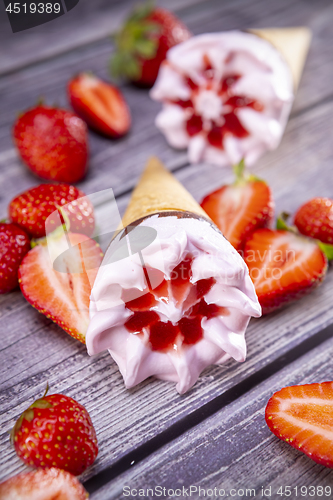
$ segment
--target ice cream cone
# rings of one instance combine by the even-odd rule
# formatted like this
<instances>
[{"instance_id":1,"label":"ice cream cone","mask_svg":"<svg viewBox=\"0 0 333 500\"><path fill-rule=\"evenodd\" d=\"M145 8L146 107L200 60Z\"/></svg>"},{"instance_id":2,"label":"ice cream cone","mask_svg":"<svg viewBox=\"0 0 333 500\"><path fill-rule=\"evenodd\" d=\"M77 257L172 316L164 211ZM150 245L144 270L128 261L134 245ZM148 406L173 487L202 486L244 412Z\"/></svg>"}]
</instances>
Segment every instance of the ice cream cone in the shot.
<instances>
[{"instance_id":1,"label":"ice cream cone","mask_svg":"<svg viewBox=\"0 0 333 500\"><path fill-rule=\"evenodd\" d=\"M207 215L190 194L164 166L157 157L151 157L149 160L137 186L133 192L132 197L122 220L124 228L125 227L146 216L162 212L168 212L172 211L181 212L190 212L198 216L210 219Z\"/></svg>"},{"instance_id":2,"label":"ice cream cone","mask_svg":"<svg viewBox=\"0 0 333 500\"><path fill-rule=\"evenodd\" d=\"M175 382L177 391L182 395L195 384L201 372L210 364L222 364L230 358L243 362L246 355L245 331L251 316L260 317L261 309L245 262L190 195L157 158L150 158L133 195L123 220L124 229L117 234L107 250L93 287L90 305L90 322L86 338L87 351L92 355L107 349L119 367L127 388L133 387L152 375L163 380Z\"/></svg>"},{"instance_id":3,"label":"ice cream cone","mask_svg":"<svg viewBox=\"0 0 333 500\"><path fill-rule=\"evenodd\" d=\"M290 68L293 77L294 89L297 90L302 74L312 35L310 30L306 27L291 27L287 28L250 29L250 32L255 34L271 43L282 55Z\"/></svg>"}]
</instances>

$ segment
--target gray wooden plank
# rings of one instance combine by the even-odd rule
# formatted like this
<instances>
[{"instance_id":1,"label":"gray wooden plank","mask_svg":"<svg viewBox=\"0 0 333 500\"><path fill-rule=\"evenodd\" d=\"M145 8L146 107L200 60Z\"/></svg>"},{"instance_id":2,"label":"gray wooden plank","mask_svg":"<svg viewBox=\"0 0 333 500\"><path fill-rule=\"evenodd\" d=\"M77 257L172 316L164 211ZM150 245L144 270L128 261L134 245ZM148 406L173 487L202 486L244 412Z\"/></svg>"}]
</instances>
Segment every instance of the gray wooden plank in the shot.
<instances>
[{"instance_id":1,"label":"gray wooden plank","mask_svg":"<svg viewBox=\"0 0 333 500\"><path fill-rule=\"evenodd\" d=\"M331 498L333 493L333 471L317 464L300 452L282 442L269 431L264 419L265 406L273 393L285 386L333 380L333 371L331 361L331 354L333 347L333 339L331 339L297 360L233 403L226 406L197 426L130 469L92 495L91 500L117 500L132 490L131 498L139 496L139 488L156 490L145 495L152 499L158 491L158 487L167 489L162 498L172 498L172 490L180 489L180 498L190 497L194 499L202 498L205 490L209 498L233 497L237 499L247 497L263 498L263 487L266 493L265 498L279 499L287 498L287 494L282 496L277 494L280 487L290 486L292 490L290 498L320 498L324 495L310 493L301 495L301 486L331 486L331 494L325 498ZM207 490L213 490L210 496Z\"/></svg>"},{"instance_id":2,"label":"gray wooden plank","mask_svg":"<svg viewBox=\"0 0 333 500\"><path fill-rule=\"evenodd\" d=\"M0 75L15 71L22 67L65 53L78 47L89 45L109 36L117 30L132 7L136 4L135 0L95 0L91 2L87 0L80 0L79 4L73 10L45 25L38 26L34 28L13 34L5 11L4 4L0 4L0 44L5 49L0 61ZM156 0L158 5L176 11L202 0Z\"/></svg>"},{"instance_id":3,"label":"gray wooden plank","mask_svg":"<svg viewBox=\"0 0 333 500\"><path fill-rule=\"evenodd\" d=\"M0 476L8 476L23 468L8 444L6 431L10 429L19 414L35 396L42 393L47 379L54 392L63 391L79 400L91 411L101 443L99 458L94 467L87 473L87 477L123 456L129 451L157 434L182 417L259 370L259 369L333 321L332 298L331 294L333 275L331 270L323 286L302 301L294 304L284 310L251 323L247 333L248 359L243 365L230 361L223 367L214 367L207 369L193 390L188 394L182 397L177 394L172 384L151 380L147 381L130 391L124 389L121 377L110 357L105 354L92 358L87 356L83 347L29 306L18 292L0 296L0 310L3 315L0 325L0 337L4 339L0 359L1 381L1 446L4 451L0 459ZM258 165L256 172L269 181L276 199L278 209L294 210L303 201L318 194L329 195L332 191L331 171L332 153L328 136L322 132L332 127L333 103L329 107L321 106L290 121L285 140L279 150L273 153ZM222 179L216 179L216 169L198 165L179 170L176 175L190 190L198 198L221 183ZM128 200L129 194L119 199L119 207L122 212ZM223 180L231 179L231 171L223 171Z\"/></svg>"},{"instance_id":4,"label":"gray wooden plank","mask_svg":"<svg viewBox=\"0 0 333 500\"><path fill-rule=\"evenodd\" d=\"M0 356L2 371L1 417L2 421L0 476L6 477L24 469L8 445L6 430L10 429L18 415L36 395L42 393L47 378L50 382L54 391L65 392L85 404L91 413L100 438L100 453L98 463L88 472L87 477L118 459L134 447L160 432L177 420L221 392L221 385L226 390L305 338L332 321L330 288L332 277L332 272L323 287L302 302L270 317L251 324L247 334L249 349L248 361L241 365L230 363L222 368L212 368L206 371L195 389L185 397L178 396L170 384L150 380L131 391L126 391L116 367L106 354L91 359L86 356L84 348L31 308L17 292L0 298L0 326L4 349ZM318 107L290 121L281 149L269 155L258 164L256 171L269 180L277 197L278 207L293 209L302 201L317 194L332 194L330 171L332 156L327 130L332 126L332 105ZM151 103L145 92L133 90L132 103L136 107L137 127L132 136L120 143L93 142L93 164L96 169L82 186L89 192L104 187L107 179L118 193L130 188L139 174L148 151L158 153L171 168L185 163L184 154L172 151L152 125ZM2 149L2 167L5 174L1 179L2 208L6 206L9 195L36 183L34 178L24 175L12 150ZM216 178L216 169L198 165L178 172L178 176L197 198L231 177L230 171L222 170L220 179ZM50 85L45 64L15 76L13 87L7 79L7 89L12 88L14 103L15 90L23 90L15 95L24 102L28 95L35 98L33 82L41 82L47 90ZM58 95L61 102L65 102L63 86L66 81L72 54L68 54L65 67L57 60L52 74L56 79L52 95ZM94 53L89 47L76 54L87 53L87 60L103 59L104 71L109 49L105 46L105 53L96 46ZM328 21L330 10L321 12L321 49L329 39ZM310 98L312 84L316 100L327 97L327 86L317 87L318 81L311 76L308 92ZM209 19L209 14L198 7L193 13L199 28L200 17ZM123 196L118 204L122 210L129 196ZM3 144L7 144L9 135L3 135ZM30 94L22 93L26 85ZM7 109L10 114L13 109L12 103ZM302 110L310 102L305 100ZM259 16L258 22L265 20ZM151 416L152 406L155 414Z\"/></svg>"},{"instance_id":5,"label":"gray wooden plank","mask_svg":"<svg viewBox=\"0 0 333 500\"><path fill-rule=\"evenodd\" d=\"M333 279L331 275L321 291L286 310L251 324L247 333L248 349L248 358L245 364L227 363L223 368L213 367L205 371L193 391L181 398L176 392L172 384L149 380L130 391L125 390L121 377L107 353L90 359L86 354L85 349L54 325L49 325L43 317L37 316L34 310L26 311L24 322L14 341L2 350L1 432L0 444L3 451L1 456L0 475L7 476L24 469L8 444L8 432L18 416L37 394L41 394L47 379L54 392L64 392L84 403L91 413L100 440L100 452L98 461L86 477L114 462L129 451L165 429L171 424L247 377L318 330L320 326L332 322L330 291ZM44 324L40 325L40 318Z\"/></svg>"},{"instance_id":6,"label":"gray wooden plank","mask_svg":"<svg viewBox=\"0 0 333 500\"><path fill-rule=\"evenodd\" d=\"M53 60L0 79L0 182L1 190L0 213L5 214L8 199L38 182L20 163L12 145L11 131L17 112L34 104L39 96L43 95L50 104L56 102L62 106L67 106L66 83L73 74L84 69L91 69L103 78L108 78L107 65L112 47L107 39L93 46L84 47ZM306 8L296 8L295 3L284 0L283 9L271 3L269 8L259 0L253 6L246 3L241 10L236 4L231 7L216 0L210 0L193 8L184 10L184 19L195 33L207 29L218 29L217 23L221 23L220 29L235 27L243 27L247 19L249 25L269 25L282 22L282 11L290 24L313 23L314 38L302 84L294 106L294 112L298 113L321 100L330 99L330 81L329 48L332 43L332 31L330 27L333 14L333 6L328 7L324 1L314 4L307 4ZM123 90L131 108L133 116L133 128L130 135L117 143L90 133L91 158L89 176L79 185L90 192L110 182L115 189L120 183L123 190L129 189L139 174L143 160L149 153L160 152L169 165L181 164L184 159L184 153L169 149L162 135L156 130L153 122L160 105L151 101L146 91L125 86ZM245 17L239 16L239 9Z\"/></svg>"}]
</instances>

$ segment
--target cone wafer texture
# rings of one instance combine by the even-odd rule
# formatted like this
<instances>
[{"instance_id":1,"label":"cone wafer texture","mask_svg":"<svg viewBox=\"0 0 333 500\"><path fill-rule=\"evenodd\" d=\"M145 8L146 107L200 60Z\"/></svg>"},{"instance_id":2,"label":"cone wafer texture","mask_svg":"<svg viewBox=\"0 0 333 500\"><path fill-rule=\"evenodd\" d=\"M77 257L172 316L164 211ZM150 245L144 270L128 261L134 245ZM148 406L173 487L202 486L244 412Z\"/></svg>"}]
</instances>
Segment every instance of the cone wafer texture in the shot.
<instances>
[{"instance_id":1,"label":"cone wafer texture","mask_svg":"<svg viewBox=\"0 0 333 500\"><path fill-rule=\"evenodd\" d=\"M158 158L152 156L149 160L137 186L133 192L132 197L123 218L123 223L124 227L146 216L162 212L172 211L191 212L199 216L209 219L206 213L188 192L168 170L163 165Z\"/></svg>"},{"instance_id":2,"label":"cone wafer texture","mask_svg":"<svg viewBox=\"0 0 333 500\"><path fill-rule=\"evenodd\" d=\"M289 28L278 28L256 29L248 30L252 33L270 42L281 54L287 63L291 71L295 90L298 88L308 52L312 36L310 29L306 27L291 27Z\"/></svg>"}]
</instances>

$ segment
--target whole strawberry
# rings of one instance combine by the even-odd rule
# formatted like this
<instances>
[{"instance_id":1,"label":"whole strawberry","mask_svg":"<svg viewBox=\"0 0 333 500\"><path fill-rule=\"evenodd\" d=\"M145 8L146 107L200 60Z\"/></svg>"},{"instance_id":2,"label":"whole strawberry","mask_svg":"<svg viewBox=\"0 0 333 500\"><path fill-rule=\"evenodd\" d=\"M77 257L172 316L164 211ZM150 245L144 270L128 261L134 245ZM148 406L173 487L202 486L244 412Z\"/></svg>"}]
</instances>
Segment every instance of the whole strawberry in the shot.
<instances>
[{"instance_id":1,"label":"whole strawberry","mask_svg":"<svg viewBox=\"0 0 333 500\"><path fill-rule=\"evenodd\" d=\"M310 237L315 238L326 244L333 244L333 199L318 197L310 200L299 208L295 216L294 221L295 225L301 233Z\"/></svg>"},{"instance_id":2,"label":"whole strawberry","mask_svg":"<svg viewBox=\"0 0 333 500\"><path fill-rule=\"evenodd\" d=\"M86 409L73 399L61 394L46 395L47 390L43 397L37 400L20 416L11 433L11 438L17 454L27 465L44 468L57 467L76 475L83 473L96 459L98 452L97 437L91 419Z\"/></svg>"},{"instance_id":3,"label":"whole strawberry","mask_svg":"<svg viewBox=\"0 0 333 500\"><path fill-rule=\"evenodd\" d=\"M148 87L153 85L157 77L160 65L166 57L167 51L172 47L190 38L191 34L184 24L173 14L167 10L160 8L154 8L149 1L148 3L135 9L115 38L116 48L116 52L111 62L111 70L114 76L124 76L137 84Z\"/></svg>"},{"instance_id":4,"label":"whole strawberry","mask_svg":"<svg viewBox=\"0 0 333 500\"><path fill-rule=\"evenodd\" d=\"M0 294L9 292L18 286L18 271L21 261L30 249L30 241L28 236L25 231L24 231L13 224L4 223L0 223Z\"/></svg>"},{"instance_id":5,"label":"whole strawberry","mask_svg":"<svg viewBox=\"0 0 333 500\"><path fill-rule=\"evenodd\" d=\"M33 238L40 238L45 236L45 221L54 211L58 213L47 222L48 229L53 230L63 222L62 214L67 215L70 225L70 232L79 233L91 236L94 230L95 225L94 212L92 204L83 192L74 186L62 183L63 184L43 184L26 191L15 198L10 202L8 210L10 220L23 229ZM61 209L60 215L58 210L59 206Z\"/></svg>"},{"instance_id":6,"label":"whole strawberry","mask_svg":"<svg viewBox=\"0 0 333 500\"><path fill-rule=\"evenodd\" d=\"M85 176L87 170L88 148L87 127L83 120L73 113L66 110L40 105L28 110L18 118L14 126L14 140L22 160L33 173L44 179L70 183L77 182Z\"/></svg>"}]
</instances>

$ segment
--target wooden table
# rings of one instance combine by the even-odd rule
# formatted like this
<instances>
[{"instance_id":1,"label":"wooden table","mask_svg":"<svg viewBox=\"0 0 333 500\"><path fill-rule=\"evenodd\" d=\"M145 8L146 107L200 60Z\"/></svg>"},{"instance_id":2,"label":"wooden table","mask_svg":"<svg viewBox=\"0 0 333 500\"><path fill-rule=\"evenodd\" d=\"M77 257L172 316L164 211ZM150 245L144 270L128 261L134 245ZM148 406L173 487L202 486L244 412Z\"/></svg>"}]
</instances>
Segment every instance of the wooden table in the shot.
<instances>
[{"instance_id":1,"label":"wooden table","mask_svg":"<svg viewBox=\"0 0 333 500\"><path fill-rule=\"evenodd\" d=\"M273 392L286 385L332 380L333 324L332 290L333 274L330 270L323 285L311 295L279 312L251 322L247 332L248 356L245 363L230 361L224 366L207 368L192 391L183 396L178 395L173 384L150 379L127 391L116 365L107 353L89 358L85 348L29 305L18 291L0 297L0 327L1 431L0 478L4 479L26 469L9 444L8 432L21 412L38 396L42 394L47 380L53 392L61 392L73 397L86 406L97 429L100 450L97 461L81 478L94 500L123 498L123 491L161 486L163 499L171 496L167 489L182 489L180 498L185 498L192 484L192 498L199 498L199 491L194 492L194 487L212 490L210 498L224 497L222 490L234 499L254 495L246 490L255 489L256 497L262 497L262 486L268 498L288 498L277 494L279 487L298 487L298 497L302 486L333 486L333 472L315 463L273 436L264 422L264 407ZM313 29L313 41L293 110L281 146L266 156L255 166L255 173L266 179L273 189L277 210L295 211L300 204L314 196L333 196L332 172L333 158L333 96L332 83L333 5L330 0L270 0L160 0L160 4L176 11L195 34L237 28L306 25ZM103 0L83 1L69 13L47 25L12 35L1 3L0 40L0 218L5 217L8 203L16 194L38 183L20 163L11 138L11 128L18 112L34 104L39 96L44 96L48 102L67 107L66 83L74 73L90 69L102 78L108 78L108 61L113 47L108 35L115 28L132 2ZM147 91L124 85L123 90L132 112L133 126L131 133L124 139L114 142L90 133L91 160L89 174L79 186L88 194L111 186L116 194L119 208L123 212L148 155L157 154L198 200L211 190L232 179L231 170L204 165L188 165L185 152L173 151L153 124L160 105L150 100ZM136 498L133 490L128 498ZM290 498L297 498L294 489Z\"/></svg>"}]
</instances>

